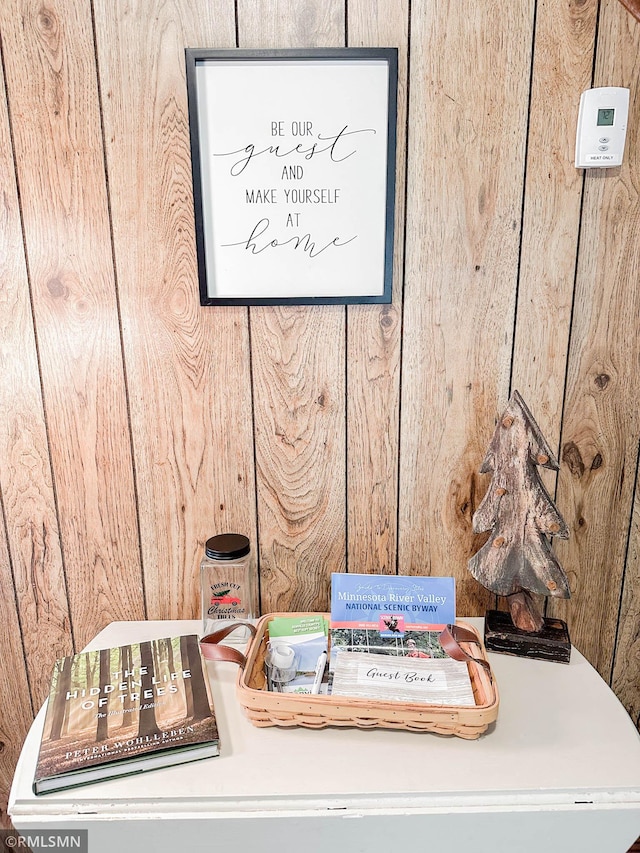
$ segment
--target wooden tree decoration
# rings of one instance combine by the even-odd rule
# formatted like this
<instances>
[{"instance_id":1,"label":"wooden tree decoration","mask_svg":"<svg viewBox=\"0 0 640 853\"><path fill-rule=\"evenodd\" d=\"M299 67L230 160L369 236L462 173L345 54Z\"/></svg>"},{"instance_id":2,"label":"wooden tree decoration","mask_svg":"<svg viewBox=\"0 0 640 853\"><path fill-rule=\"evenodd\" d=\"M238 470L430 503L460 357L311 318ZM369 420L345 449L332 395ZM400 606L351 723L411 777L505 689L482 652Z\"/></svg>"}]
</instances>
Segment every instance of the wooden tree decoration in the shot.
<instances>
[{"instance_id":1,"label":"wooden tree decoration","mask_svg":"<svg viewBox=\"0 0 640 853\"><path fill-rule=\"evenodd\" d=\"M515 390L497 427L479 472L493 474L488 491L473 517L473 529L476 533L492 531L488 541L469 561L469 571L481 584L494 593L507 597L513 624L524 632L540 632L546 622L537 611L532 593L561 598L570 598L570 592L567 577L551 548L549 537L569 538L567 526L540 479L537 466L558 470L558 463L520 394Z\"/></svg>"}]
</instances>

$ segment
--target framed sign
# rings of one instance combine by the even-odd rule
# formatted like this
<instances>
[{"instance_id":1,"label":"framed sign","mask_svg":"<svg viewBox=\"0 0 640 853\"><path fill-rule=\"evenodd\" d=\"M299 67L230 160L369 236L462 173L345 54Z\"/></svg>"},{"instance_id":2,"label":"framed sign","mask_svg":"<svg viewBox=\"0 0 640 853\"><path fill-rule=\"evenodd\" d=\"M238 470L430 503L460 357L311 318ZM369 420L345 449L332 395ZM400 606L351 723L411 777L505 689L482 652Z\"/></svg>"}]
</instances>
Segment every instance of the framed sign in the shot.
<instances>
[{"instance_id":1,"label":"framed sign","mask_svg":"<svg viewBox=\"0 0 640 853\"><path fill-rule=\"evenodd\" d=\"M186 59L200 300L202 305L277 304L383 303L391 301L395 175L397 69L397 49L346 48L313 50L186 50Z\"/></svg>"}]
</instances>

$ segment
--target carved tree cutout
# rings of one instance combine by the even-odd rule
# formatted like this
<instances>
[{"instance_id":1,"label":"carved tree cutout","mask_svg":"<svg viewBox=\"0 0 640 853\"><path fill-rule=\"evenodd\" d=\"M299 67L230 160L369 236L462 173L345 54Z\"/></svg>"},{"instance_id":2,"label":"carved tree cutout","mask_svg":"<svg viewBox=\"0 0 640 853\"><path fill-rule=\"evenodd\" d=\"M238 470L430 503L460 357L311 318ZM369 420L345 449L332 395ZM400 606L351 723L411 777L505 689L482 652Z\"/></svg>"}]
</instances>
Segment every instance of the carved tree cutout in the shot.
<instances>
[{"instance_id":1,"label":"carved tree cutout","mask_svg":"<svg viewBox=\"0 0 640 853\"><path fill-rule=\"evenodd\" d=\"M497 427L479 472L493 474L488 491L473 517L473 530L477 533L491 531L489 541L469 560L468 568L475 579L492 592L507 597L513 622L519 628L527 632L538 631L543 627L543 618L537 611L531 593L569 599L570 593L567 577L551 548L549 537L568 538L568 528L540 479L537 466L558 470L558 463L520 394L515 390Z\"/></svg>"}]
</instances>

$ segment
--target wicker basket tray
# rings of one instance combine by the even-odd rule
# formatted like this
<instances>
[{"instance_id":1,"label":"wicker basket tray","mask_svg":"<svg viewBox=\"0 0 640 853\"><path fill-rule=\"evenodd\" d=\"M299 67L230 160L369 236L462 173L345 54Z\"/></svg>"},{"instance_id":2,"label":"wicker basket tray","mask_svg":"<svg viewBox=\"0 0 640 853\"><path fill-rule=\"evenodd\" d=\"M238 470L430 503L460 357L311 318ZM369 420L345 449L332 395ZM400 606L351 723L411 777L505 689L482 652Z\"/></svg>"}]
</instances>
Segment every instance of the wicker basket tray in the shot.
<instances>
[{"instance_id":1,"label":"wicker basket tray","mask_svg":"<svg viewBox=\"0 0 640 853\"><path fill-rule=\"evenodd\" d=\"M323 695L314 696L278 693L265 689L264 661L270 620L275 617L295 615L290 613L272 613L261 617L255 627L255 634L246 651L246 658L240 651L218 644L229 632L223 630L202 640L203 655L209 659L232 660L240 665L236 688L238 699L248 718L254 725L260 727L273 726L319 728L330 726L348 726L362 728L377 727L452 735L467 739L474 739L481 735L497 717L499 702L497 685L488 665L483 643L473 627L460 621L456 626L473 635L473 642L461 642L460 647L467 660L476 703L475 707L430 705L422 703L405 703ZM296 616L309 616L318 614L297 612ZM477 663L478 659L485 661L484 665Z\"/></svg>"}]
</instances>

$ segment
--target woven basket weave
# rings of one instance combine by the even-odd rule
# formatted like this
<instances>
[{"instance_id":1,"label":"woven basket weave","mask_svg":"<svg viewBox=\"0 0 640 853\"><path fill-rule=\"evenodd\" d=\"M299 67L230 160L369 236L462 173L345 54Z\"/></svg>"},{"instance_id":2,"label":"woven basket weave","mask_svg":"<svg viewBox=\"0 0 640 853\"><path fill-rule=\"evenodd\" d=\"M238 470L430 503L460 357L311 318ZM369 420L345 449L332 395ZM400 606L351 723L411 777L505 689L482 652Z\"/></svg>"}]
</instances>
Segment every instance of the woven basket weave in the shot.
<instances>
[{"instance_id":1,"label":"woven basket weave","mask_svg":"<svg viewBox=\"0 0 640 853\"><path fill-rule=\"evenodd\" d=\"M497 686L491 672L471 660L468 664L472 686L476 703L475 707L430 705L422 703L405 703L323 695L314 696L278 693L265 689L264 660L270 619L279 616L307 616L318 615L311 613L273 613L261 617L256 626L256 633L246 652L246 660L239 670L237 684L237 696L249 720L257 727L272 726L322 728L329 726L348 726L362 728L378 727L419 732L433 732L472 740L481 735L497 717L499 701ZM472 626L459 621L457 625L473 633L478 642L461 644L462 649L473 657L486 660L486 653L480 637Z\"/></svg>"}]
</instances>

